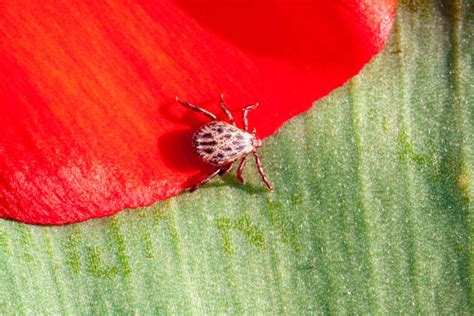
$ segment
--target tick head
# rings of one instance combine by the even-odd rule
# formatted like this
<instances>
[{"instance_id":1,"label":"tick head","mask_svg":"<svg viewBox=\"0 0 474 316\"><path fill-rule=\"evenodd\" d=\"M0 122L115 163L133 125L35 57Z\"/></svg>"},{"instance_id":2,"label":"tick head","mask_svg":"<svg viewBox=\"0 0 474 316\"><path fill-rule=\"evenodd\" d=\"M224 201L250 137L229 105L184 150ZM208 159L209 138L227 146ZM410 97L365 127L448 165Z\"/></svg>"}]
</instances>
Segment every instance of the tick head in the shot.
<instances>
[{"instance_id":1,"label":"tick head","mask_svg":"<svg viewBox=\"0 0 474 316\"><path fill-rule=\"evenodd\" d=\"M262 141L256 137L254 136L251 141L251 143L254 148L258 148L262 146Z\"/></svg>"},{"instance_id":2,"label":"tick head","mask_svg":"<svg viewBox=\"0 0 474 316\"><path fill-rule=\"evenodd\" d=\"M253 138L251 139L251 143L252 147L257 148L261 147L262 143L262 141L256 137L256 129L254 128L251 134L252 134Z\"/></svg>"}]
</instances>

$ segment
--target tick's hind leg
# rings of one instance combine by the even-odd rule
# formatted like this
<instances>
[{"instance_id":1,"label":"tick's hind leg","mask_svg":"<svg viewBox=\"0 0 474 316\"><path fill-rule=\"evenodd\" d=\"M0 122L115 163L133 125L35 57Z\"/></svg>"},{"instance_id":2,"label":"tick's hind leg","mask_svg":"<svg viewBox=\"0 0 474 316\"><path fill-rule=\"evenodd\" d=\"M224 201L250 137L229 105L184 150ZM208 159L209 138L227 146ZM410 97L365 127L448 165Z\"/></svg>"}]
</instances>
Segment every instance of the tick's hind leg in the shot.
<instances>
[{"instance_id":1,"label":"tick's hind leg","mask_svg":"<svg viewBox=\"0 0 474 316\"><path fill-rule=\"evenodd\" d=\"M189 103L189 102L179 99L179 97L176 97L176 101L182 105L196 112L199 112L203 114L212 120L216 120L216 115L200 107Z\"/></svg>"},{"instance_id":2,"label":"tick's hind leg","mask_svg":"<svg viewBox=\"0 0 474 316\"><path fill-rule=\"evenodd\" d=\"M224 111L232 125L236 126L236 124L231 113L228 109L224 101L224 96L223 92L220 96L220 106L223 111Z\"/></svg>"},{"instance_id":3,"label":"tick's hind leg","mask_svg":"<svg viewBox=\"0 0 474 316\"><path fill-rule=\"evenodd\" d=\"M209 181L213 178L218 175L222 176L228 173L232 168L234 164L234 161L226 166L219 169L218 169L196 184L192 187L191 186L190 192L194 192L196 190L201 186Z\"/></svg>"},{"instance_id":4,"label":"tick's hind leg","mask_svg":"<svg viewBox=\"0 0 474 316\"><path fill-rule=\"evenodd\" d=\"M217 170L208 175L208 176L200 181L190 188L190 192L192 192L196 191L199 187L208 182L217 175L221 172L221 169L217 169Z\"/></svg>"},{"instance_id":5,"label":"tick's hind leg","mask_svg":"<svg viewBox=\"0 0 474 316\"><path fill-rule=\"evenodd\" d=\"M232 168L234 164L234 162L233 162L228 165L220 169L219 174L218 172L219 176L222 176L228 173Z\"/></svg>"}]
</instances>

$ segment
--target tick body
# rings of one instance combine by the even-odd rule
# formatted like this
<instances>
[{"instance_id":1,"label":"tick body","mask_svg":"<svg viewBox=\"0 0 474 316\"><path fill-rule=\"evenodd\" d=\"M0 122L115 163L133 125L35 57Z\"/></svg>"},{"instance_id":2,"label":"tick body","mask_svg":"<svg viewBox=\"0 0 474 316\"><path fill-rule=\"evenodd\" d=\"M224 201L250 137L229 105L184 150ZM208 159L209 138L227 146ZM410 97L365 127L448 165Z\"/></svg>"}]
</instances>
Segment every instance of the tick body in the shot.
<instances>
[{"instance_id":1,"label":"tick body","mask_svg":"<svg viewBox=\"0 0 474 316\"><path fill-rule=\"evenodd\" d=\"M223 175L230 171L237 160L241 159L238 168L237 175L240 182L244 184L242 173L248 155L251 154L255 157L256 164L262 179L270 191L274 191L273 190L261 166L261 162L257 150L262 144L261 140L255 136L255 129L249 134L247 115L249 111L256 108L259 104L249 105L243 109L243 115L244 129L238 128L233 118L224 101L223 94L221 98L220 106L229 119L230 123L217 120L216 115L202 108L189 103L176 97L176 100L182 105L194 111L202 113L212 120L210 122L202 126L194 133L192 147L194 152L205 162L216 167L216 170L190 188L191 193L217 175Z\"/></svg>"},{"instance_id":2,"label":"tick body","mask_svg":"<svg viewBox=\"0 0 474 316\"><path fill-rule=\"evenodd\" d=\"M225 166L250 153L256 148L260 146L259 140L255 139L254 135L253 135L225 122L219 121L213 121L203 126L196 131L193 137L193 150L201 159L210 164L219 167Z\"/></svg>"}]
</instances>

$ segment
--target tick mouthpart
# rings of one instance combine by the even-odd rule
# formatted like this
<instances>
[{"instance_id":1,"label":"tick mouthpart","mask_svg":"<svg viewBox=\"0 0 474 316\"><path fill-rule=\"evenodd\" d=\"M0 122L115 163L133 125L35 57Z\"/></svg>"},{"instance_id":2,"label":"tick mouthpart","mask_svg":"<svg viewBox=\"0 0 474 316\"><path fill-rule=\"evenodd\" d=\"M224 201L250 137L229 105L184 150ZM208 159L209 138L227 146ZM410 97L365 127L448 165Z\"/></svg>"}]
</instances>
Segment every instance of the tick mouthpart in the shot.
<instances>
[{"instance_id":1,"label":"tick mouthpart","mask_svg":"<svg viewBox=\"0 0 474 316\"><path fill-rule=\"evenodd\" d=\"M252 137L251 143L254 148L258 148L262 146L262 141L259 139L255 137L253 139Z\"/></svg>"}]
</instances>

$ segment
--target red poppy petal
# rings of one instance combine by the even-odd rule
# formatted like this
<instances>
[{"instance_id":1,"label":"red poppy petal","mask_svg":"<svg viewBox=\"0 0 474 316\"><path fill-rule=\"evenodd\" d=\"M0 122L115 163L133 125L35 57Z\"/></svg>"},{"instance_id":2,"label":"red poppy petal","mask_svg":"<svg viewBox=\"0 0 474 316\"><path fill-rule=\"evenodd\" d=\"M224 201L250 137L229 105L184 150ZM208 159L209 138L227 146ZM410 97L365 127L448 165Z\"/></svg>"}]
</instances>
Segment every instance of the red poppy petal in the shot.
<instances>
[{"instance_id":1,"label":"red poppy petal","mask_svg":"<svg viewBox=\"0 0 474 316\"><path fill-rule=\"evenodd\" d=\"M262 2L190 1L134 1L112 0L105 3L93 1L67 2L12 2L0 4L0 175L0 216L31 223L60 224L109 215L125 208L147 205L178 193L209 171L191 152L190 140L193 130L206 119L175 104L175 96L203 105L210 111L218 112L217 99L223 91L236 118L244 105L259 101L261 106L250 115L251 124L262 138L272 134L288 119L308 109L314 101L341 85L383 48L394 17L396 0L297 1L275 0Z\"/></svg>"}]
</instances>

